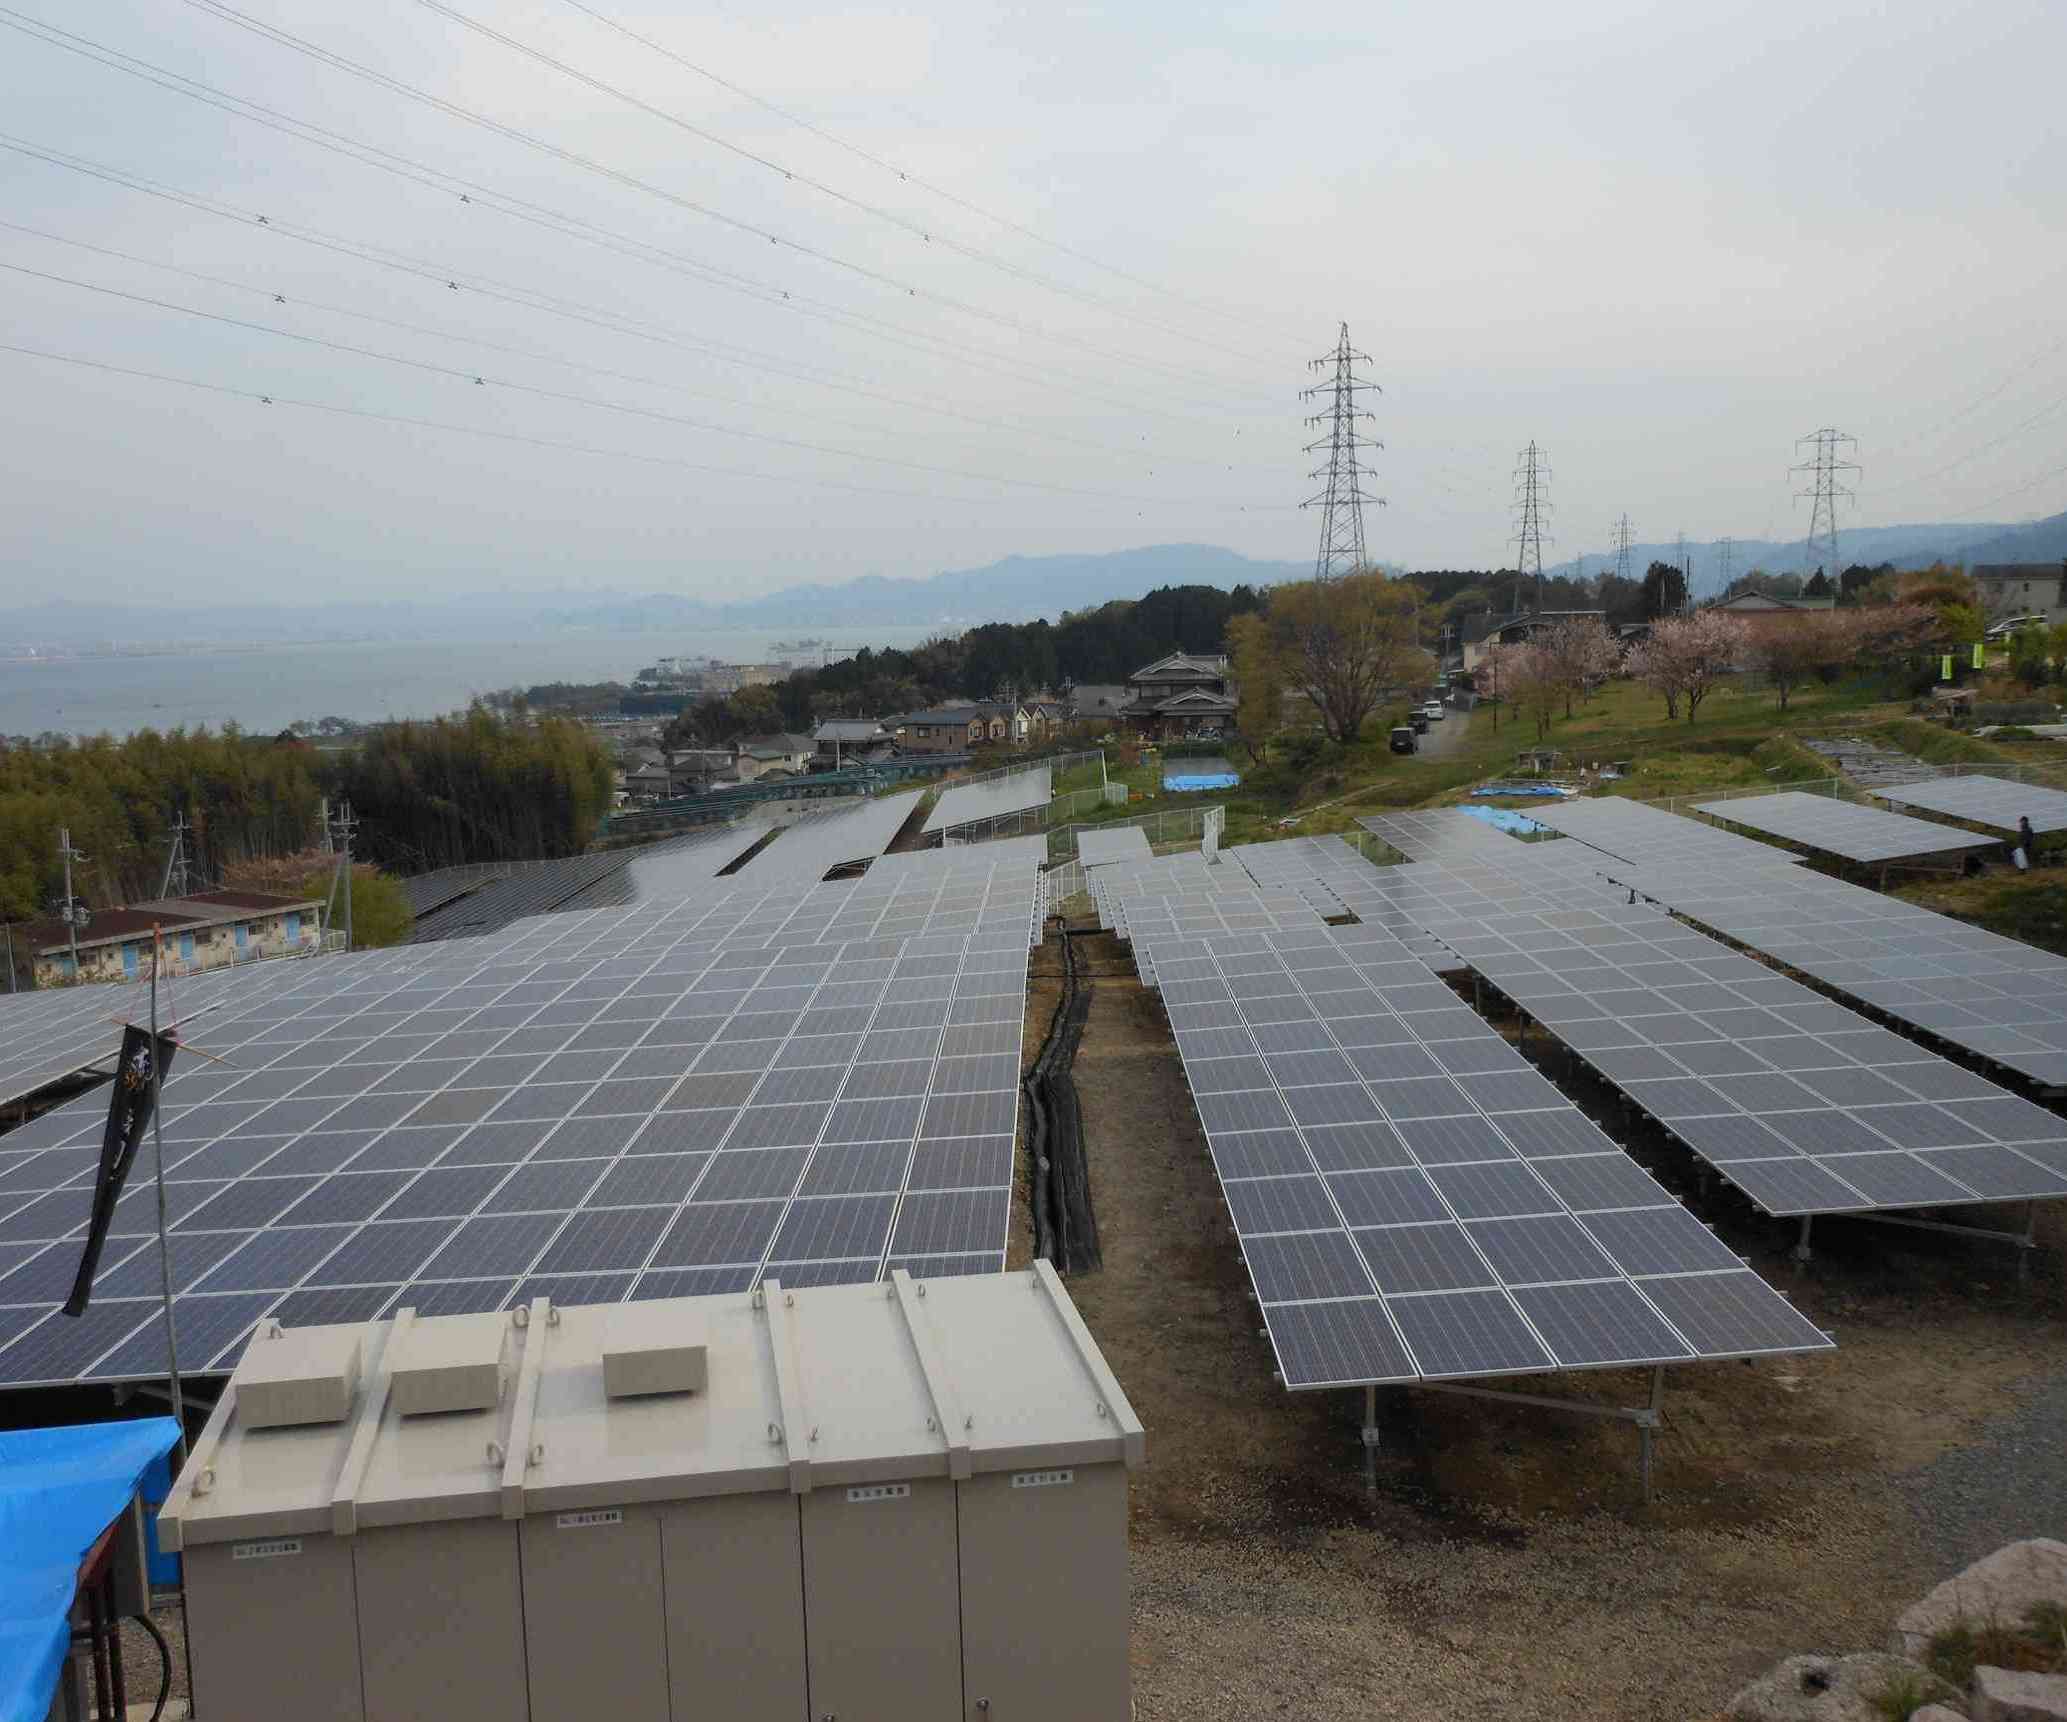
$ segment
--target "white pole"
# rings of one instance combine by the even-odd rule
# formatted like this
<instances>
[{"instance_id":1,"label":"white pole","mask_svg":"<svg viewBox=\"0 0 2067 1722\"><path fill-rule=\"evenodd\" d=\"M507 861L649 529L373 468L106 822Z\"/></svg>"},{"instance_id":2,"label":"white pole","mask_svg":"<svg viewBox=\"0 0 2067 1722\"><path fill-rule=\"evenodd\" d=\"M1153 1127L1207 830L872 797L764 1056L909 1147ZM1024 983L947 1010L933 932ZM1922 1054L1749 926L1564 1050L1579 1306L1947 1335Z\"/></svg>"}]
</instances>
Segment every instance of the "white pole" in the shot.
<instances>
[{"instance_id":1,"label":"white pole","mask_svg":"<svg viewBox=\"0 0 2067 1722\"><path fill-rule=\"evenodd\" d=\"M157 1002L159 965L162 958L162 935L154 925L150 1004L152 1123L155 1169L158 1245L161 1273L161 1292L168 1350L169 1384L173 1415L180 1428L174 1465L175 1475L184 1464L187 1452L181 1377L178 1361L167 1226L167 1205L161 1124L162 1077Z\"/></svg>"}]
</instances>

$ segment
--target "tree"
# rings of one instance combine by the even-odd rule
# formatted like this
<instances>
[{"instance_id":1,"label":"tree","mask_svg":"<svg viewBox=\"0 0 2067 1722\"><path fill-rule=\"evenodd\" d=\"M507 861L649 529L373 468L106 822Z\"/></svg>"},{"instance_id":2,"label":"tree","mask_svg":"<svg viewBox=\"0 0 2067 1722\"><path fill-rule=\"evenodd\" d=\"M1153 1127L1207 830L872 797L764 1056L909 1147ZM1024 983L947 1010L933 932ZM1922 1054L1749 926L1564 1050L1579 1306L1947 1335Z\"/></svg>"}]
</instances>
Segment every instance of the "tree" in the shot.
<instances>
[{"instance_id":1,"label":"tree","mask_svg":"<svg viewBox=\"0 0 2067 1722\"><path fill-rule=\"evenodd\" d=\"M1264 617L1257 612L1235 617L1228 625L1227 639L1238 687L1236 731L1254 762L1264 763L1270 738L1282 727L1285 689L1284 655L1274 648Z\"/></svg>"},{"instance_id":2,"label":"tree","mask_svg":"<svg viewBox=\"0 0 2067 1722\"><path fill-rule=\"evenodd\" d=\"M1642 583L1643 618L1654 620L1661 617L1676 615L1685 607L1687 592L1685 576L1677 567L1661 561L1655 561L1650 564Z\"/></svg>"},{"instance_id":3,"label":"tree","mask_svg":"<svg viewBox=\"0 0 2067 1722\"><path fill-rule=\"evenodd\" d=\"M1792 690L1807 681L1852 659L1855 635L1850 615L1831 611L1810 611L1746 618L1744 654L1748 665L1766 676L1774 685L1779 709L1787 710Z\"/></svg>"},{"instance_id":4,"label":"tree","mask_svg":"<svg viewBox=\"0 0 2067 1722\"><path fill-rule=\"evenodd\" d=\"M1414 585L1369 570L1332 580L1290 582L1270 589L1262 621L1268 652L1284 685L1295 687L1313 706L1329 739L1345 745L1356 740L1363 722L1387 690L1427 679L1433 673L1433 660L1418 644L1420 593Z\"/></svg>"},{"instance_id":5,"label":"tree","mask_svg":"<svg viewBox=\"0 0 2067 1722\"><path fill-rule=\"evenodd\" d=\"M1594 686L1613 672L1620 662L1619 651L1604 625L1593 617L1569 618L1540 632L1534 643L1543 660L1538 673L1548 678L1549 684L1563 700L1565 717L1571 718L1573 697L1589 697Z\"/></svg>"},{"instance_id":6,"label":"tree","mask_svg":"<svg viewBox=\"0 0 2067 1722\"><path fill-rule=\"evenodd\" d=\"M1632 651L1629 662L1632 675L1665 698L1668 718L1676 718L1683 702L1691 724L1701 703L1729 671L1745 648L1746 630L1742 620L1713 610L1702 610L1688 617L1663 619L1653 626L1650 638Z\"/></svg>"},{"instance_id":7,"label":"tree","mask_svg":"<svg viewBox=\"0 0 2067 1722\"><path fill-rule=\"evenodd\" d=\"M1802 585L1801 596L1817 599L1834 598L1836 589L1822 567L1819 566L1809 580Z\"/></svg>"},{"instance_id":8,"label":"tree","mask_svg":"<svg viewBox=\"0 0 2067 1722\"><path fill-rule=\"evenodd\" d=\"M2048 679L2050 667L2050 646L2049 631L2043 623L2026 626L2018 631L2010 638L2010 673L2015 680L2026 687L2037 688Z\"/></svg>"}]
</instances>

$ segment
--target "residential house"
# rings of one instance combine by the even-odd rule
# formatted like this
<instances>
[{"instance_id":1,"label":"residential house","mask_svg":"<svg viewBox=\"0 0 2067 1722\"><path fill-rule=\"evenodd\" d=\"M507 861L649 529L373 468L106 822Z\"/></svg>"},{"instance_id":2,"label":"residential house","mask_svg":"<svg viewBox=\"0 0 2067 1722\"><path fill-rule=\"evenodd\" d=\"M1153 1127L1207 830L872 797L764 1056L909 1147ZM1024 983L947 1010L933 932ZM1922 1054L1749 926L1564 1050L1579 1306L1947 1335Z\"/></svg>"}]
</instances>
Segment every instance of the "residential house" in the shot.
<instances>
[{"instance_id":1,"label":"residential house","mask_svg":"<svg viewBox=\"0 0 2067 1722\"><path fill-rule=\"evenodd\" d=\"M906 752L929 753L956 753L1008 739L1006 721L981 705L967 704L932 708L897 719L899 744Z\"/></svg>"},{"instance_id":2,"label":"residential house","mask_svg":"<svg viewBox=\"0 0 2067 1722\"><path fill-rule=\"evenodd\" d=\"M1462 668L1467 672L1475 670L1483 663L1488 649L1495 644L1523 644L1539 633L1566 622L1590 620L1605 626L1605 611L1596 609L1529 611L1503 617L1485 614L1469 619L1461 626Z\"/></svg>"},{"instance_id":3,"label":"residential house","mask_svg":"<svg viewBox=\"0 0 2067 1722\"><path fill-rule=\"evenodd\" d=\"M1151 737L1174 739L1196 734L1218 734L1233 726L1238 700L1230 676L1229 660L1222 655L1173 653L1133 673L1128 679L1128 699L1117 715L1134 730Z\"/></svg>"},{"instance_id":4,"label":"residential house","mask_svg":"<svg viewBox=\"0 0 2067 1722\"><path fill-rule=\"evenodd\" d=\"M1126 684L1078 684L1067 691L1067 709L1076 720L1093 723L1120 721L1120 714L1130 697Z\"/></svg>"},{"instance_id":5,"label":"residential house","mask_svg":"<svg viewBox=\"0 0 2067 1722\"><path fill-rule=\"evenodd\" d=\"M778 769L793 773L808 771L813 765L816 753L816 742L812 736L789 733L777 733L744 738L736 746L742 770L742 781L746 781L749 761L753 779L759 779Z\"/></svg>"},{"instance_id":6,"label":"residential house","mask_svg":"<svg viewBox=\"0 0 2067 1722\"><path fill-rule=\"evenodd\" d=\"M828 719L818 724L813 737L814 763L822 769L840 766L878 747L896 740L891 729L876 719Z\"/></svg>"},{"instance_id":7,"label":"residential house","mask_svg":"<svg viewBox=\"0 0 2067 1722\"><path fill-rule=\"evenodd\" d=\"M1828 611L1835 607L1835 597L1782 596L1754 591L1743 591L1724 598L1710 601L1702 607L1726 614L1743 616Z\"/></svg>"},{"instance_id":8,"label":"residential house","mask_svg":"<svg viewBox=\"0 0 2067 1722\"><path fill-rule=\"evenodd\" d=\"M1970 571L1980 595L1983 612L1990 620L2014 616L2043 616L2048 624L2067 622L2067 559L2059 563L1979 564Z\"/></svg>"},{"instance_id":9,"label":"residential house","mask_svg":"<svg viewBox=\"0 0 2067 1722\"><path fill-rule=\"evenodd\" d=\"M92 912L86 926L77 929L75 967L72 931L54 918L13 927L10 937L13 974L17 985L50 986L72 982L134 979L150 974L154 927L164 937L165 975L179 975L316 948L321 938L321 900L225 889ZM6 961L9 945L0 944L0 961Z\"/></svg>"},{"instance_id":10,"label":"residential house","mask_svg":"<svg viewBox=\"0 0 2067 1722\"><path fill-rule=\"evenodd\" d=\"M639 765L623 773L625 798L630 803L651 802L669 798L673 794L674 774L665 758L656 762Z\"/></svg>"}]
</instances>

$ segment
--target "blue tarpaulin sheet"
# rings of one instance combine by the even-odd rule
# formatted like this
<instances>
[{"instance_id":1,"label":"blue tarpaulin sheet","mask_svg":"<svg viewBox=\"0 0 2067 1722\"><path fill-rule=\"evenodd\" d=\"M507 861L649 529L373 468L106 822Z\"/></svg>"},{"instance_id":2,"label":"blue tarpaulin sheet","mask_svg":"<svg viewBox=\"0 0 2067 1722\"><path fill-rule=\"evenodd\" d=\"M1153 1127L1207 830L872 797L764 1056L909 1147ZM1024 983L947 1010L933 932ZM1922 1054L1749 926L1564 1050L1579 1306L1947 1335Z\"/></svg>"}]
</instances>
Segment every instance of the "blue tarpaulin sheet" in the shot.
<instances>
[{"instance_id":1,"label":"blue tarpaulin sheet","mask_svg":"<svg viewBox=\"0 0 2067 1722\"><path fill-rule=\"evenodd\" d=\"M1233 788L1239 784L1240 776L1230 761L1222 756L1166 758L1162 773L1162 786L1166 792L1184 793Z\"/></svg>"},{"instance_id":2,"label":"blue tarpaulin sheet","mask_svg":"<svg viewBox=\"0 0 2067 1722\"><path fill-rule=\"evenodd\" d=\"M1470 792L1475 796L1503 796L1537 798L1568 798L1576 796L1580 791L1569 787L1538 783L1495 783L1479 786Z\"/></svg>"},{"instance_id":3,"label":"blue tarpaulin sheet","mask_svg":"<svg viewBox=\"0 0 2067 1722\"><path fill-rule=\"evenodd\" d=\"M0 1722L45 1722L69 1641L68 1619L80 1560L135 1493L149 1465L174 1446L179 1430L173 1418L163 1417L99 1424L0 1432Z\"/></svg>"},{"instance_id":4,"label":"blue tarpaulin sheet","mask_svg":"<svg viewBox=\"0 0 2067 1722\"><path fill-rule=\"evenodd\" d=\"M1459 811L1511 834L1526 835L1549 829L1515 811L1479 806L1462 806Z\"/></svg>"}]
</instances>

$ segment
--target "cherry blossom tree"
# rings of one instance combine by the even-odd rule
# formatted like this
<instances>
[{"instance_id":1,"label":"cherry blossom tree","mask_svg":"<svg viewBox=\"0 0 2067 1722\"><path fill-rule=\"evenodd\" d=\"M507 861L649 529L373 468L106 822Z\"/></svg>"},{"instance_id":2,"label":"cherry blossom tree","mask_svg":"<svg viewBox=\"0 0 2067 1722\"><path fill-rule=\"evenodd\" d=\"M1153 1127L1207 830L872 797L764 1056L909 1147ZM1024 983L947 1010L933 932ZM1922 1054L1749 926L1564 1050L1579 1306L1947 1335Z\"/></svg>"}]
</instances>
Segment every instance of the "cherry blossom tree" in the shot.
<instances>
[{"instance_id":1,"label":"cherry blossom tree","mask_svg":"<svg viewBox=\"0 0 2067 1722\"><path fill-rule=\"evenodd\" d=\"M1649 639L1630 652L1629 667L1634 676L1665 699L1668 718L1676 719L1683 703L1690 723L1694 721L1700 704L1737 665L1747 648L1747 629L1741 619L1705 609L1687 617L1663 619L1654 624Z\"/></svg>"}]
</instances>

